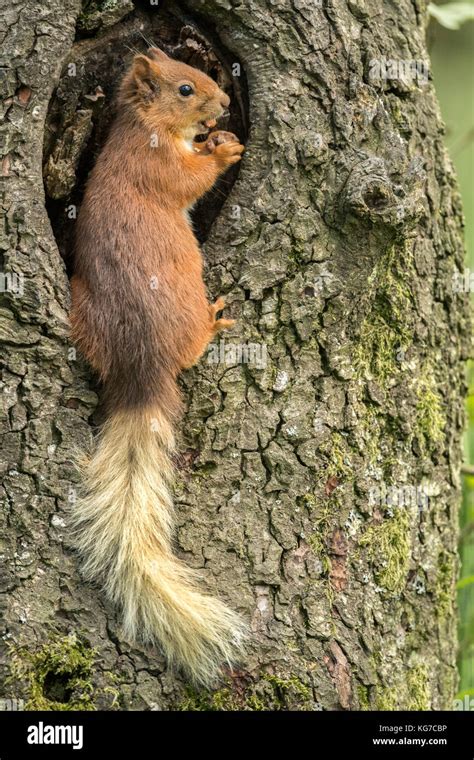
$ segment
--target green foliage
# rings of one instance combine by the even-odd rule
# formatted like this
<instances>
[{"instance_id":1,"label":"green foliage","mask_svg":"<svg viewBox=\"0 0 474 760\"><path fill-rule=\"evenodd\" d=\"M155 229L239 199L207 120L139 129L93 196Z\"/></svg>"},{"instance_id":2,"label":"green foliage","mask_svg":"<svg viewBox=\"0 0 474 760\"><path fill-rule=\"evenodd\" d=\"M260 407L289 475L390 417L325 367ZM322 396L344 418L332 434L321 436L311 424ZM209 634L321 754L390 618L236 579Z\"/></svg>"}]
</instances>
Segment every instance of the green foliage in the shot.
<instances>
[{"instance_id":1,"label":"green foliage","mask_svg":"<svg viewBox=\"0 0 474 760\"><path fill-rule=\"evenodd\" d=\"M458 582L457 586L458 590L464 589L472 584L474 584L474 575L470 575L463 578Z\"/></svg>"},{"instance_id":2,"label":"green foliage","mask_svg":"<svg viewBox=\"0 0 474 760\"><path fill-rule=\"evenodd\" d=\"M443 5L437 5L430 3L428 7L429 14L439 22L444 27L451 30L457 30L466 22L470 20L474 20L474 2L454 2Z\"/></svg>"}]
</instances>

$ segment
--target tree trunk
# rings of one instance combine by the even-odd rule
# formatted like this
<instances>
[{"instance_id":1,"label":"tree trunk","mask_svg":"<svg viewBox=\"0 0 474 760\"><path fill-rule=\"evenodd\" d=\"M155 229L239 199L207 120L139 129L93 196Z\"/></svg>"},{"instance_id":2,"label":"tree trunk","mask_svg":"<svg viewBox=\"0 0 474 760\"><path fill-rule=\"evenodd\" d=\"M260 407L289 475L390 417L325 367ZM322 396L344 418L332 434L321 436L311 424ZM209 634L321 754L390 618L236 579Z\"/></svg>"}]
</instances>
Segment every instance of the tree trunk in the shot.
<instances>
[{"instance_id":1,"label":"tree trunk","mask_svg":"<svg viewBox=\"0 0 474 760\"><path fill-rule=\"evenodd\" d=\"M5 120L1 130L3 293L4 372L2 606L3 698L24 700L29 709L450 709L455 689L457 525L465 359L469 330L465 294L453 292L453 274L463 269L460 205L432 83L425 80L427 15L424 0L322 0L197 0L188 3L88 2L51 0L46 4L16 0L2 13L2 69ZM181 430L178 462L176 551L203 574L205 585L250 620L252 635L247 657L213 692L197 692L166 668L159 650L132 646L121 637L118 613L104 602L101 592L81 581L68 533L67 512L79 488L72 452L90 447L98 390L88 369L68 342L68 281L61 253L67 251L83 184L113 113L112 89L135 50L147 48L142 35L222 78L234 101L231 123L248 146L241 167L195 213L207 263L206 280L212 298L224 292L237 325L181 380L188 408ZM384 60L397 64L396 76L384 77ZM41 169L44 149L46 200Z\"/></svg>"}]
</instances>

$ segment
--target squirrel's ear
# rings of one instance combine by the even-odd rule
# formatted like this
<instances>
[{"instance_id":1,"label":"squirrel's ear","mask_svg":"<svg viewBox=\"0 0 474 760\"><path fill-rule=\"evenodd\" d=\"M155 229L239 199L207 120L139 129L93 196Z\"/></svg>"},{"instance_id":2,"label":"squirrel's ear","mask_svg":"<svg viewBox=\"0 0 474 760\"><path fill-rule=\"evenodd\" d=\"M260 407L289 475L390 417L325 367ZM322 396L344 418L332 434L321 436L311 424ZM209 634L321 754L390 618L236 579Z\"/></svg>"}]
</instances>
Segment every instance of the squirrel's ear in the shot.
<instances>
[{"instance_id":1,"label":"squirrel's ear","mask_svg":"<svg viewBox=\"0 0 474 760\"><path fill-rule=\"evenodd\" d=\"M157 61L164 61L169 60L169 56L163 51L160 49L156 47L151 47L148 51L148 56Z\"/></svg>"},{"instance_id":2,"label":"squirrel's ear","mask_svg":"<svg viewBox=\"0 0 474 760\"><path fill-rule=\"evenodd\" d=\"M137 90L145 99L150 100L159 92L158 72L157 68L147 56L139 54L135 56L133 60L133 77Z\"/></svg>"}]
</instances>

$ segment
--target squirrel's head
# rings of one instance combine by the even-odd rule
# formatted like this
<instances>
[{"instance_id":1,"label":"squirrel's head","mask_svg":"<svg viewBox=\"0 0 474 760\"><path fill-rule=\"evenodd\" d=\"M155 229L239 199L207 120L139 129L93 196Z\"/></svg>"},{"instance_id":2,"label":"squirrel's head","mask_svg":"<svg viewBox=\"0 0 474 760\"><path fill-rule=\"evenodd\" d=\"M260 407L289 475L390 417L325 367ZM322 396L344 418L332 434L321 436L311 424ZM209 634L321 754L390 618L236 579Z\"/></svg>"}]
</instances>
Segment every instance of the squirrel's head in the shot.
<instances>
[{"instance_id":1,"label":"squirrel's head","mask_svg":"<svg viewBox=\"0 0 474 760\"><path fill-rule=\"evenodd\" d=\"M230 99L209 76L194 68L171 58L158 48L150 48L146 55L136 55L131 66L122 83L121 94L122 102L128 102L136 108L146 124L152 129L160 127L191 140L195 135L205 133L214 126L217 120L229 105Z\"/></svg>"}]
</instances>

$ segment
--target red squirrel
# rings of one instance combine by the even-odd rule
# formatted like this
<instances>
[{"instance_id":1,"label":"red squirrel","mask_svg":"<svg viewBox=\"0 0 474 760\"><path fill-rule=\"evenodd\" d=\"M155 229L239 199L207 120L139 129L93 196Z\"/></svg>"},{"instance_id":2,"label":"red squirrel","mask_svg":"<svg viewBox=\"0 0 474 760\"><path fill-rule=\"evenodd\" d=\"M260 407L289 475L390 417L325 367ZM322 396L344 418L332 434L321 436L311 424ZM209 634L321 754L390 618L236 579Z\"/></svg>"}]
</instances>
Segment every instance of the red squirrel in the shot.
<instances>
[{"instance_id":1,"label":"red squirrel","mask_svg":"<svg viewBox=\"0 0 474 760\"><path fill-rule=\"evenodd\" d=\"M198 590L197 574L173 555L172 453L174 444L173 429L180 414L179 372L194 365L218 331L230 327L234 321L216 317L225 305L222 297L209 304L202 275L202 257L186 211L213 185L220 174L240 160L244 148L232 132L212 131L204 142L195 141L196 135L207 134L230 104L229 98L208 75L171 58L157 48L150 48L146 55L136 55L120 86L116 119L89 178L77 222L71 316L72 338L103 382L106 419L84 474L84 494L75 505L72 521L85 578L102 584L109 599L122 609L124 634L130 639L161 645L169 664L183 669L194 682L209 685L215 680L223 664L231 664L240 653L245 627L239 616L219 600Z\"/></svg>"}]
</instances>

